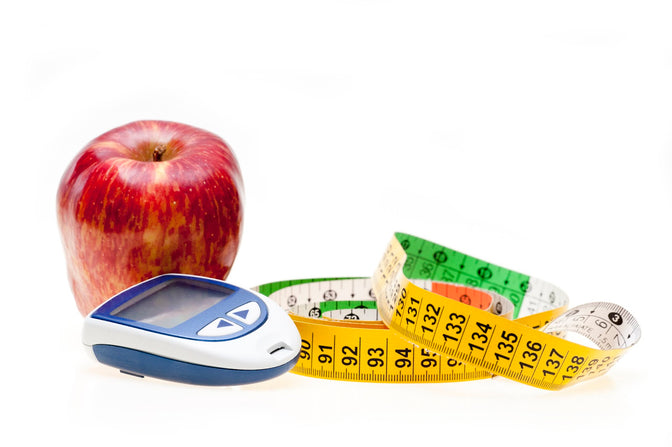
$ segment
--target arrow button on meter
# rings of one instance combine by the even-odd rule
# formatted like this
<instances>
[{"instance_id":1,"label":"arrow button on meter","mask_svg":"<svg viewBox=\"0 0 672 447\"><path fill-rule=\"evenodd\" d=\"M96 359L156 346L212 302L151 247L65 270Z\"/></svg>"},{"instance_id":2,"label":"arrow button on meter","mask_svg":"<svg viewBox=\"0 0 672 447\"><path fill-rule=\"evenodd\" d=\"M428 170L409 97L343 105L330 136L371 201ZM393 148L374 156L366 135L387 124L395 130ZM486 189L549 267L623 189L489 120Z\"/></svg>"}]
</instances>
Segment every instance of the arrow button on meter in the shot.
<instances>
[{"instance_id":1,"label":"arrow button on meter","mask_svg":"<svg viewBox=\"0 0 672 447\"><path fill-rule=\"evenodd\" d=\"M261 315L261 310L259 305L255 301L250 301L228 312L226 315L247 325L250 325L257 321Z\"/></svg>"},{"instance_id":2,"label":"arrow button on meter","mask_svg":"<svg viewBox=\"0 0 672 447\"><path fill-rule=\"evenodd\" d=\"M243 329L242 327L223 318L217 318L199 331L198 334L200 336L211 337L219 337L228 335L233 334Z\"/></svg>"}]
</instances>

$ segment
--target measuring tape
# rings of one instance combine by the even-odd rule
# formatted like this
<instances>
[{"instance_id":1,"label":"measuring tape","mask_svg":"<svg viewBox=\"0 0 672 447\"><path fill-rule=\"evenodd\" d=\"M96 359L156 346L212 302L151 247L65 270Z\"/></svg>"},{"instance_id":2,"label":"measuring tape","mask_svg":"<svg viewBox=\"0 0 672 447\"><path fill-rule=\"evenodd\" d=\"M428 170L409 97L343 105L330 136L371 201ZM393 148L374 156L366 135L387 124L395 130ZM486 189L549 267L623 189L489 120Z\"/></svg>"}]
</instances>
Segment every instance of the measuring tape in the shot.
<instances>
[{"instance_id":1,"label":"measuring tape","mask_svg":"<svg viewBox=\"0 0 672 447\"><path fill-rule=\"evenodd\" d=\"M586 304L567 310L568 298L563 291L550 283L497 266L408 234L396 232L372 277L302 279L269 283L255 289L275 301L288 312L299 330L302 340L300 359L291 372L307 376L339 380L400 383L465 381L500 376L543 389L556 390L606 373L641 336L640 327L630 313L618 305L602 302ZM579 334L596 346L591 347L568 340L565 336L572 333Z\"/></svg>"}]
</instances>

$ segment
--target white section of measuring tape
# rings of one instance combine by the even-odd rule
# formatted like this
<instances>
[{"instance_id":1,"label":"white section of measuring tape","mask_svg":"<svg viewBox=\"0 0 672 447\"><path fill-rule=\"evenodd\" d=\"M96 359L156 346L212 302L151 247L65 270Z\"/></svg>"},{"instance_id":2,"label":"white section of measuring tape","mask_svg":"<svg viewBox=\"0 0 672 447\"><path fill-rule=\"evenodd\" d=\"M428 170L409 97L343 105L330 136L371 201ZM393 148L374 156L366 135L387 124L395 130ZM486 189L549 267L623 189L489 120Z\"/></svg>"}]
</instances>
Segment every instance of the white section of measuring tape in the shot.
<instances>
[{"instance_id":1,"label":"white section of measuring tape","mask_svg":"<svg viewBox=\"0 0 672 447\"><path fill-rule=\"evenodd\" d=\"M544 328L544 332L551 333L559 333L572 332L591 340L600 350L627 349L635 344L641 337L641 329L632 315L625 309L613 303L597 302L593 303L587 303L573 308L551 322Z\"/></svg>"},{"instance_id":2,"label":"white section of measuring tape","mask_svg":"<svg viewBox=\"0 0 672 447\"><path fill-rule=\"evenodd\" d=\"M559 288L545 281L530 276L528 287L523 298L520 312L518 316L522 317L539 313L558 307L568 306L569 300L568 296Z\"/></svg>"}]
</instances>

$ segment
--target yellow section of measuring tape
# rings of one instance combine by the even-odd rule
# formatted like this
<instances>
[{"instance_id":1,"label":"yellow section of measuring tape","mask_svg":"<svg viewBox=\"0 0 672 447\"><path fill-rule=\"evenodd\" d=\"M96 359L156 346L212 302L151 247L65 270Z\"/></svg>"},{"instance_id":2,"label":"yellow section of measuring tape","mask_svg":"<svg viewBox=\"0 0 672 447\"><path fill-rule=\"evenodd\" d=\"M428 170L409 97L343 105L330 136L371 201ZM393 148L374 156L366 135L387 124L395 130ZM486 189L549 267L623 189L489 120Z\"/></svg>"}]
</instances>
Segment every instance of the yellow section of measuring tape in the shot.
<instances>
[{"instance_id":1,"label":"yellow section of measuring tape","mask_svg":"<svg viewBox=\"0 0 672 447\"><path fill-rule=\"evenodd\" d=\"M302 343L299 360L292 373L328 379L373 382L445 382L481 379L497 375L543 389L556 390L605 373L640 336L639 326L626 310L609 303L591 303L566 312L566 302L554 297L564 295L560 290L542 282L538 282L557 307L512 320L502 315L501 308L480 309L464 303L484 293L501 298L497 293L459 284L442 284L443 296L421 287L422 281L408 279L403 272L408 256L397 235L392 239L373 277L346 280L330 279L283 287L271 296L288 310L301 335ZM354 288L370 288L369 294L359 293L357 299L365 295L375 298L377 311L376 321L340 320L306 317L317 310L320 299L333 300L339 284ZM569 341L557 335L567 331L576 331L596 342L600 348L593 348ZM551 328L551 333L542 331L543 327Z\"/></svg>"},{"instance_id":2,"label":"yellow section of measuring tape","mask_svg":"<svg viewBox=\"0 0 672 447\"><path fill-rule=\"evenodd\" d=\"M386 383L450 382L480 379L491 377L493 373L428 349L401 336L383 324L350 322L351 321L328 321L290 314L301 335L302 341L302 349L298 363L291 371L296 374L327 379ZM541 319L547 321L560 312L555 310L545 312L526 319L527 324L534 324Z\"/></svg>"}]
</instances>

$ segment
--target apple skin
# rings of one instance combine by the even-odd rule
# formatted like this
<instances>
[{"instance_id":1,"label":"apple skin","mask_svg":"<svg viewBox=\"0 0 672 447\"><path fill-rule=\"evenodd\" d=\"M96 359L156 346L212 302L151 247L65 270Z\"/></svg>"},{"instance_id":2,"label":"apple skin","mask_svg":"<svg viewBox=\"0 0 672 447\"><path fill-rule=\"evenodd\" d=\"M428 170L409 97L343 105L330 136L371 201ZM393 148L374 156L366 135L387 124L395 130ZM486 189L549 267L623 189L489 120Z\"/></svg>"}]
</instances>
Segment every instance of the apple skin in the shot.
<instances>
[{"instance_id":1,"label":"apple skin","mask_svg":"<svg viewBox=\"0 0 672 447\"><path fill-rule=\"evenodd\" d=\"M183 124L164 121L136 121L109 131L88 143L74 159L63 174L57 193L57 215L70 284L79 312L86 315L104 301L128 287L163 273L186 273L222 279L226 278L235 259L241 236L243 216L243 184L239 165L230 147L219 137L207 131Z\"/></svg>"}]
</instances>

